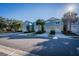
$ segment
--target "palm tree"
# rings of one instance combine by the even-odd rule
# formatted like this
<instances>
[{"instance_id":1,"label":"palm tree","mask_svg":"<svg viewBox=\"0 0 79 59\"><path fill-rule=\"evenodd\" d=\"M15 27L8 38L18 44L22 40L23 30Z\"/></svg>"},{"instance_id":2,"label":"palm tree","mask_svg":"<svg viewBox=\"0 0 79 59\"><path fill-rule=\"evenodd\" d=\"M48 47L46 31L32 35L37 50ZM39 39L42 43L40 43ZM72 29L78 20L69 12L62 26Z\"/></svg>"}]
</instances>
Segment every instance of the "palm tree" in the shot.
<instances>
[{"instance_id":1,"label":"palm tree","mask_svg":"<svg viewBox=\"0 0 79 59\"><path fill-rule=\"evenodd\" d=\"M71 32L72 23L75 22L76 22L77 18L77 13L71 12L67 12L66 14L65 12L63 19L62 18L64 25L64 27L63 28L65 32Z\"/></svg>"},{"instance_id":2,"label":"palm tree","mask_svg":"<svg viewBox=\"0 0 79 59\"><path fill-rule=\"evenodd\" d=\"M39 19L36 21L36 25L40 26L39 27L39 31L41 32L45 32L44 26L45 22L43 19Z\"/></svg>"},{"instance_id":3,"label":"palm tree","mask_svg":"<svg viewBox=\"0 0 79 59\"><path fill-rule=\"evenodd\" d=\"M6 28L6 23L5 18L1 17L0 18L0 29L1 31L5 29L3 28Z\"/></svg>"}]
</instances>

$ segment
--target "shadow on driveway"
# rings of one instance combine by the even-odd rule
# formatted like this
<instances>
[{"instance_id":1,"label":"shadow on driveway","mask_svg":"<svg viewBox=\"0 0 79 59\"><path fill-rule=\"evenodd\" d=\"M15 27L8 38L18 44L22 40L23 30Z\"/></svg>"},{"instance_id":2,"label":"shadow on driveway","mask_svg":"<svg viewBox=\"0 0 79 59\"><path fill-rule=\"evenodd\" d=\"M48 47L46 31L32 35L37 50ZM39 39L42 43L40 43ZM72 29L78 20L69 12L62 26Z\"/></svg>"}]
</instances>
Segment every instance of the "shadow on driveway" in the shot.
<instances>
[{"instance_id":1,"label":"shadow on driveway","mask_svg":"<svg viewBox=\"0 0 79 59\"><path fill-rule=\"evenodd\" d=\"M77 41L69 39L64 39L60 38L58 39L51 39L47 41L40 43L39 43L36 45L34 46L40 46L40 48L35 49L30 52L31 53L36 54L42 56L79 56L79 50L76 49L79 49L79 39L78 41L76 40Z\"/></svg>"}]
</instances>

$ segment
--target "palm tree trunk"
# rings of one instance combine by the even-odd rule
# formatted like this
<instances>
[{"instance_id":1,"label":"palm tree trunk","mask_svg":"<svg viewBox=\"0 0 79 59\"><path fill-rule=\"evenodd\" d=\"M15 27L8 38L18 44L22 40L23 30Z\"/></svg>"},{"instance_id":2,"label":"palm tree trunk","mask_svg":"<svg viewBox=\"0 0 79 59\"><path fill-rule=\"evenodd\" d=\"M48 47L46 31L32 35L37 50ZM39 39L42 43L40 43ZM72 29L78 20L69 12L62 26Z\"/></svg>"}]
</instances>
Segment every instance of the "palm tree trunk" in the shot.
<instances>
[{"instance_id":1,"label":"palm tree trunk","mask_svg":"<svg viewBox=\"0 0 79 59\"><path fill-rule=\"evenodd\" d=\"M40 24L39 26L39 30L40 32L42 28Z\"/></svg>"},{"instance_id":2,"label":"palm tree trunk","mask_svg":"<svg viewBox=\"0 0 79 59\"><path fill-rule=\"evenodd\" d=\"M72 23L70 21L69 23L69 32L71 32L71 27Z\"/></svg>"},{"instance_id":3,"label":"palm tree trunk","mask_svg":"<svg viewBox=\"0 0 79 59\"><path fill-rule=\"evenodd\" d=\"M71 22L70 24L70 33L71 31Z\"/></svg>"}]
</instances>

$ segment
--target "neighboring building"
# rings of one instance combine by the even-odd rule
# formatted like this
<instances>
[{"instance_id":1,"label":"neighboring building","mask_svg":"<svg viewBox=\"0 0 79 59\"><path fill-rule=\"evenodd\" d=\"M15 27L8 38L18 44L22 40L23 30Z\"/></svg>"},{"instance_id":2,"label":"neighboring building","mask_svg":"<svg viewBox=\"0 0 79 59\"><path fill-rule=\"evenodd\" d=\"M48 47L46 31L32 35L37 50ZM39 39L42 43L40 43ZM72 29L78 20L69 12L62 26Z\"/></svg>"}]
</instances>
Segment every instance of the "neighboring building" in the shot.
<instances>
[{"instance_id":1,"label":"neighboring building","mask_svg":"<svg viewBox=\"0 0 79 59\"><path fill-rule=\"evenodd\" d=\"M45 29L48 34L51 30L55 30L57 32L61 32L63 29L63 22L59 19L57 19L53 17L49 19L48 19L45 24Z\"/></svg>"},{"instance_id":2,"label":"neighboring building","mask_svg":"<svg viewBox=\"0 0 79 59\"><path fill-rule=\"evenodd\" d=\"M32 31L33 25L33 23L28 21L25 21L23 24L23 30L22 31L24 32L28 32Z\"/></svg>"},{"instance_id":3,"label":"neighboring building","mask_svg":"<svg viewBox=\"0 0 79 59\"><path fill-rule=\"evenodd\" d=\"M45 21L45 25L44 25L45 31L48 33L49 33L51 30L55 30L56 32L61 32L63 30L63 22L60 19L57 19L53 17ZM36 25L36 22L32 23L32 22L25 21L23 25L23 32L29 32L29 30L31 31L30 29L34 29L35 32L37 32L42 29L38 25ZM30 25L28 26L28 25ZM29 27L29 28L28 28ZM29 29L29 30L28 29Z\"/></svg>"},{"instance_id":4,"label":"neighboring building","mask_svg":"<svg viewBox=\"0 0 79 59\"><path fill-rule=\"evenodd\" d=\"M79 35L79 18L77 22L72 24L71 26L71 30L74 34L75 33Z\"/></svg>"}]
</instances>

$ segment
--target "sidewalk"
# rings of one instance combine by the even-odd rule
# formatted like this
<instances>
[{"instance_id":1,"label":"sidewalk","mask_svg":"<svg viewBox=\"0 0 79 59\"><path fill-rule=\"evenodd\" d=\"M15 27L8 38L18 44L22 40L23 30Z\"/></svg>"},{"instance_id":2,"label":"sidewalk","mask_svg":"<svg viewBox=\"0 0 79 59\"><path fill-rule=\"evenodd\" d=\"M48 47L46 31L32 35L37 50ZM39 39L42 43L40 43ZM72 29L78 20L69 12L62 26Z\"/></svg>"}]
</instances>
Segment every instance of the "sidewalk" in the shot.
<instances>
[{"instance_id":1,"label":"sidewalk","mask_svg":"<svg viewBox=\"0 0 79 59\"><path fill-rule=\"evenodd\" d=\"M56 33L55 36L61 38L66 38L71 39L72 37L71 36L67 36L61 33Z\"/></svg>"},{"instance_id":2,"label":"sidewalk","mask_svg":"<svg viewBox=\"0 0 79 59\"><path fill-rule=\"evenodd\" d=\"M61 33L57 34L54 35L59 38L63 38L70 39L79 40L79 36L73 35L74 36L70 35L72 36L68 35L70 36L66 35L65 35Z\"/></svg>"},{"instance_id":3,"label":"sidewalk","mask_svg":"<svg viewBox=\"0 0 79 59\"><path fill-rule=\"evenodd\" d=\"M4 54L10 56L21 56L30 55L32 56L35 55L28 52L16 49L9 47L5 47L7 46L0 45L0 54L1 56L1 52L3 56Z\"/></svg>"}]
</instances>

